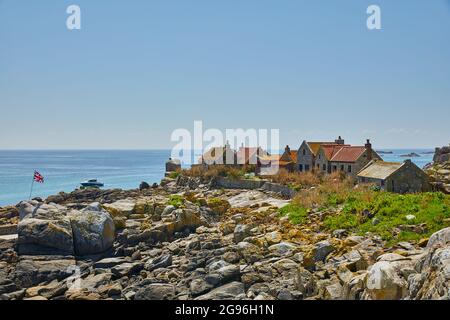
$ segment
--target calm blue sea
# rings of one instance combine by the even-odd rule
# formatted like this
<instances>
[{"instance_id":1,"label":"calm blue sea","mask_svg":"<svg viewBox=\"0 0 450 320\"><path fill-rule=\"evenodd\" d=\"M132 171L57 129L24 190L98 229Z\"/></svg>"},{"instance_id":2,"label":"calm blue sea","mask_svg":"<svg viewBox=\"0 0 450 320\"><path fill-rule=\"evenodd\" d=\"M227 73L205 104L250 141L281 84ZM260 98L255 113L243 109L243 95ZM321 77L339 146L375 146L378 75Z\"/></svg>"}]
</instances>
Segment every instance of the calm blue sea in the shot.
<instances>
[{"instance_id":1,"label":"calm blue sea","mask_svg":"<svg viewBox=\"0 0 450 320\"><path fill-rule=\"evenodd\" d=\"M170 150L110 151L0 151L0 206L15 204L29 197L30 188L34 170L39 171L45 178L45 184L34 184L33 197L45 197L63 191L69 192L80 186L80 182L93 178L105 183L105 188L113 188L132 189L137 188L142 180L150 183L159 182L164 175L166 161L170 155ZM421 167L432 161L432 154L423 154L429 150L415 150L391 150L395 153L382 155L386 161L401 161L405 160L400 155L413 152L417 153L422 157L411 159Z\"/></svg>"}]
</instances>

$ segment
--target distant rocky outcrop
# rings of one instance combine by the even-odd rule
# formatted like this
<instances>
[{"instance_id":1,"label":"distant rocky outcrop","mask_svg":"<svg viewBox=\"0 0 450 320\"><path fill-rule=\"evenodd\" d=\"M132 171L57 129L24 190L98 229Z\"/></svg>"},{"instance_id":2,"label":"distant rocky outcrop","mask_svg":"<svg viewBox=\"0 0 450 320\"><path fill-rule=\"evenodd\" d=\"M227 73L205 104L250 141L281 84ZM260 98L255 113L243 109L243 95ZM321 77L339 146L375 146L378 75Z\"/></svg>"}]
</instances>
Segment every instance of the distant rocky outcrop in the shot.
<instances>
[{"instance_id":1,"label":"distant rocky outcrop","mask_svg":"<svg viewBox=\"0 0 450 320\"><path fill-rule=\"evenodd\" d=\"M400 155L400 157L405 157L409 158L414 157L420 157L420 155L414 152L411 153Z\"/></svg>"},{"instance_id":2,"label":"distant rocky outcrop","mask_svg":"<svg viewBox=\"0 0 450 320\"><path fill-rule=\"evenodd\" d=\"M445 193L450 193L450 145L440 148L436 148L432 163L426 166L425 169L430 178L431 182L435 189L441 191Z\"/></svg>"}]
</instances>

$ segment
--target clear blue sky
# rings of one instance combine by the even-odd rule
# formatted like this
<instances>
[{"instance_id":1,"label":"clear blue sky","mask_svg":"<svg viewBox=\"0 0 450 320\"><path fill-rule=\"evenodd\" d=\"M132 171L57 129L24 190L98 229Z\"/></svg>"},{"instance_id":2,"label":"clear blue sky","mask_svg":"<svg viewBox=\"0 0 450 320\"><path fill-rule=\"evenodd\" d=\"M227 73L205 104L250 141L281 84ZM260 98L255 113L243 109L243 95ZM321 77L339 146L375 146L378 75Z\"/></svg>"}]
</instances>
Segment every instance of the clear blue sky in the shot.
<instances>
[{"instance_id":1,"label":"clear blue sky","mask_svg":"<svg viewBox=\"0 0 450 320\"><path fill-rule=\"evenodd\" d=\"M297 0L176 0L124 1L50 0L42 1L0 0L0 148L171 148L170 133L177 128L193 129L193 120L203 120L206 128L280 128L281 143L297 148L303 140L328 140L340 134L350 143L363 143L369 136L377 148L433 147L450 143L450 0L390 0L303 1ZM82 31L69 31L66 27L66 7L77 3L82 9ZM382 9L382 31L369 31L366 27L366 7L377 3Z\"/></svg>"}]
</instances>

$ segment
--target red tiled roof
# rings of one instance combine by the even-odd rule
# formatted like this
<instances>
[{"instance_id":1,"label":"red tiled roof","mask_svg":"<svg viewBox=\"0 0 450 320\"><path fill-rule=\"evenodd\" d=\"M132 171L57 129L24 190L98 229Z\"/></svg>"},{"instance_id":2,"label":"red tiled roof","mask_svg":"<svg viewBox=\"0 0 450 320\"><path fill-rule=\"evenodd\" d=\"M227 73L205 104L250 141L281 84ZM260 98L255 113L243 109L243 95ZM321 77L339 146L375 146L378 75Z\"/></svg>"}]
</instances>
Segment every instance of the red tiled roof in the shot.
<instances>
[{"instance_id":1,"label":"red tiled roof","mask_svg":"<svg viewBox=\"0 0 450 320\"><path fill-rule=\"evenodd\" d=\"M321 148L323 149L325 156L327 160L331 160L334 155L341 149L344 147L349 146L351 145L332 144L325 144L327 145L322 145Z\"/></svg>"},{"instance_id":2,"label":"red tiled roof","mask_svg":"<svg viewBox=\"0 0 450 320\"><path fill-rule=\"evenodd\" d=\"M334 154L330 160L330 161L337 162L353 162L357 161L362 154L363 154L366 149L364 146L344 146Z\"/></svg>"}]
</instances>

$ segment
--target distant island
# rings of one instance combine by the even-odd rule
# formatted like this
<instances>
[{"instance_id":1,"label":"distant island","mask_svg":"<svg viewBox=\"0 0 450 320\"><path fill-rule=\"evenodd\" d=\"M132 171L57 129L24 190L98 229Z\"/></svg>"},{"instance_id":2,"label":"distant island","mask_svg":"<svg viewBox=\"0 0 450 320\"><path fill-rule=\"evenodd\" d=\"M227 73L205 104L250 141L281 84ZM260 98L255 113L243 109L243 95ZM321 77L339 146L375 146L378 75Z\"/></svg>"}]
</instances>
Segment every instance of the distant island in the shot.
<instances>
[{"instance_id":1,"label":"distant island","mask_svg":"<svg viewBox=\"0 0 450 320\"><path fill-rule=\"evenodd\" d=\"M393 151L377 151L378 154L393 154Z\"/></svg>"},{"instance_id":2,"label":"distant island","mask_svg":"<svg viewBox=\"0 0 450 320\"><path fill-rule=\"evenodd\" d=\"M399 156L402 157L420 157L420 155L416 153L412 152L412 153L401 155Z\"/></svg>"}]
</instances>

